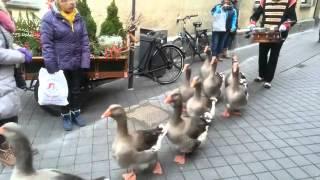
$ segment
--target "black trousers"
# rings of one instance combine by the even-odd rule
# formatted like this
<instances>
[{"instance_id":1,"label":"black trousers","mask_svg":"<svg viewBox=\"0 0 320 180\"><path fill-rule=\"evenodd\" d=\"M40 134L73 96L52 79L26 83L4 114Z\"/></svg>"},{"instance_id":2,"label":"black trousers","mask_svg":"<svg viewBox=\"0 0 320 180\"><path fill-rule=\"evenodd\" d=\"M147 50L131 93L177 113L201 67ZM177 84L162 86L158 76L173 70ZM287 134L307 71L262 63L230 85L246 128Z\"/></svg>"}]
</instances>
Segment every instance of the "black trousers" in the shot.
<instances>
[{"instance_id":1,"label":"black trousers","mask_svg":"<svg viewBox=\"0 0 320 180\"><path fill-rule=\"evenodd\" d=\"M273 80L277 65L279 55L281 48L283 44L283 40L282 42L276 43L260 43L259 46L259 76L265 80L266 82L270 82ZM270 51L270 55L268 59L268 54Z\"/></svg>"},{"instance_id":2,"label":"black trousers","mask_svg":"<svg viewBox=\"0 0 320 180\"><path fill-rule=\"evenodd\" d=\"M15 116L7 119L1 119L0 122L0 127L5 124L11 122L19 123L18 122L18 118L19 117ZM5 143L5 137L1 135L0 136L0 146L4 141Z\"/></svg>"},{"instance_id":3,"label":"black trousers","mask_svg":"<svg viewBox=\"0 0 320 180\"><path fill-rule=\"evenodd\" d=\"M63 106L61 110L61 113L64 114L69 113L70 110L76 110L80 109L80 88L82 76L82 72L79 68L78 70L64 70L64 74L67 81L69 93L68 96L68 100L69 104L67 106Z\"/></svg>"}]
</instances>

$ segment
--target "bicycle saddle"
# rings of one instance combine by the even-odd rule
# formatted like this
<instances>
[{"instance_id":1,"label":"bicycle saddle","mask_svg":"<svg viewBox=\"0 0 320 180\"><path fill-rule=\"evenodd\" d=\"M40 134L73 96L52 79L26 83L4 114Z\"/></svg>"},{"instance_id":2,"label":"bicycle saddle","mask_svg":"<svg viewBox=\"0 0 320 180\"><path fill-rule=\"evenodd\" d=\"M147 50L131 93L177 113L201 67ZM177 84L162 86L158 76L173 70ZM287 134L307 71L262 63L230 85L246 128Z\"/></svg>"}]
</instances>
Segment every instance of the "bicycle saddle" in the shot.
<instances>
[{"instance_id":1,"label":"bicycle saddle","mask_svg":"<svg viewBox=\"0 0 320 180\"><path fill-rule=\"evenodd\" d=\"M196 27L201 27L202 23L203 22L193 22L193 26Z\"/></svg>"}]
</instances>

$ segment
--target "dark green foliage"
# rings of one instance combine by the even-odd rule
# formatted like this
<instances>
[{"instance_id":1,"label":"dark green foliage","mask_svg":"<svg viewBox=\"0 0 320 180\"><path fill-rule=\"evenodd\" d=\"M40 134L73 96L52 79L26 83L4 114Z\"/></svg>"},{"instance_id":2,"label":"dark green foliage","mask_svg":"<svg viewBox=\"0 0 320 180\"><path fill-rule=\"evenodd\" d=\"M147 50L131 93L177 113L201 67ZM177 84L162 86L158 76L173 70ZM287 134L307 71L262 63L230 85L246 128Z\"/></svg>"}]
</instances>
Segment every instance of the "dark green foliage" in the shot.
<instances>
[{"instance_id":1,"label":"dark green foliage","mask_svg":"<svg viewBox=\"0 0 320 180\"><path fill-rule=\"evenodd\" d=\"M118 9L115 3L115 0L113 0L107 9L107 16L106 20L102 23L101 28L100 35L119 35L123 37L125 36L122 24L119 19L118 14Z\"/></svg>"},{"instance_id":2,"label":"dark green foliage","mask_svg":"<svg viewBox=\"0 0 320 180\"><path fill-rule=\"evenodd\" d=\"M80 14L83 18L86 23L88 34L89 38L91 42L95 42L97 38L96 37L97 26L91 14L91 11L87 4L87 0L78 0L77 4L77 8Z\"/></svg>"}]
</instances>

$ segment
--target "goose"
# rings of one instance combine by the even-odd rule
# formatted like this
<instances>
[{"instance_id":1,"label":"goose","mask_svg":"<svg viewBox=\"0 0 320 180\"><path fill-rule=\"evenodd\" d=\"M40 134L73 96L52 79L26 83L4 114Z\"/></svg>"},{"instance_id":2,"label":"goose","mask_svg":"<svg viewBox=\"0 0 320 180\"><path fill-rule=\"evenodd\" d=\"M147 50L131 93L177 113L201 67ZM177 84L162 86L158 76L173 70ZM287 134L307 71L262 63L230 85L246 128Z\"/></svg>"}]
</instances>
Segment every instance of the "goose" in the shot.
<instances>
[{"instance_id":1,"label":"goose","mask_svg":"<svg viewBox=\"0 0 320 180\"><path fill-rule=\"evenodd\" d=\"M202 94L202 82L200 77L199 76L195 76L192 81L191 86L192 87L195 89L194 95L187 101L186 106L186 110L187 114L191 117L202 117L208 120L209 121L211 121L212 117L210 114L210 100L204 96Z\"/></svg>"},{"instance_id":2,"label":"goose","mask_svg":"<svg viewBox=\"0 0 320 180\"><path fill-rule=\"evenodd\" d=\"M231 72L227 74L224 78L225 88L230 85L230 82L231 84L233 77L232 79L232 75L233 73ZM240 73L239 80L240 78L240 83L243 84L243 83L247 83L246 77L244 73L242 72L238 72ZM234 55L232 59L232 65L234 62L238 62L238 60Z\"/></svg>"},{"instance_id":3,"label":"goose","mask_svg":"<svg viewBox=\"0 0 320 180\"><path fill-rule=\"evenodd\" d=\"M161 146L161 142L165 134L164 127L160 126L154 129L144 130L139 130L132 132L128 132L127 120L127 116L125 111L122 105L114 104L109 106L107 110L103 113L102 118L110 117L116 121L117 125L117 129L116 136L114 140L112 145L112 149L113 157L117 160L119 165L123 168L131 169L132 170L128 173L122 175L125 180L131 180L136 179L135 171L144 170L150 168L154 168L153 171L154 174L162 174L162 169L160 164L157 159L157 153Z\"/></svg>"},{"instance_id":4,"label":"goose","mask_svg":"<svg viewBox=\"0 0 320 180\"><path fill-rule=\"evenodd\" d=\"M207 57L207 58L202 65L200 69L200 76L203 80L204 79L209 75L210 71L211 67L210 69L210 64L212 57L211 51L208 46L206 46L204 52L206 53Z\"/></svg>"},{"instance_id":5,"label":"goose","mask_svg":"<svg viewBox=\"0 0 320 180\"><path fill-rule=\"evenodd\" d=\"M226 118L230 117L230 114L237 115L241 115L240 110L242 108L247 104L249 96L247 83L245 79L240 79L239 76L240 75L239 70L239 63L238 59L235 55L233 58L232 71L232 78L229 85L225 88L225 94L226 106L225 110L222 116Z\"/></svg>"},{"instance_id":6,"label":"goose","mask_svg":"<svg viewBox=\"0 0 320 180\"><path fill-rule=\"evenodd\" d=\"M179 87L182 97L183 102L186 103L188 99L189 99L193 96L194 92L194 87L193 89L190 85L191 75L191 71L190 64L186 64L183 69L183 70L185 73L185 81L183 85Z\"/></svg>"},{"instance_id":7,"label":"goose","mask_svg":"<svg viewBox=\"0 0 320 180\"><path fill-rule=\"evenodd\" d=\"M17 124L13 122L9 122L0 127L0 134L4 136L7 140L14 150L16 157L16 163L11 176L10 180L72 180L85 180L78 176L62 172L58 170L54 169L44 169L38 170L34 169L33 162L33 155L31 146L30 142L26 136L22 131L21 127ZM104 180L106 177L100 177L95 180Z\"/></svg>"},{"instance_id":8,"label":"goose","mask_svg":"<svg viewBox=\"0 0 320 180\"><path fill-rule=\"evenodd\" d=\"M219 74L216 71L217 66L218 62L217 58L213 58L211 62L211 67L209 75L204 79L203 84L203 91L206 96L210 99L212 98L216 98L220 97L221 93L221 88L223 80L223 77Z\"/></svg>"},{"instance_id":9,"label":"goose","mask_svg":"<svg viewBox=\"0 0 320 180\"><path fill-rule=\"evenodd\" d=\"M173 114L166 126L168 139L175 145L177 146L182 155L177 155L174 161L178 164L185 164L186 159L185 155L194 152L200 145L204 143L207 138L208 130L210 124L203 120L198 117L191 117L182 115L182 111L183 105L181 92L177 91L172 91L171 94L166 97L165 102L167 104L171 104L174 110Z\"/></svg>"}]
</instances>

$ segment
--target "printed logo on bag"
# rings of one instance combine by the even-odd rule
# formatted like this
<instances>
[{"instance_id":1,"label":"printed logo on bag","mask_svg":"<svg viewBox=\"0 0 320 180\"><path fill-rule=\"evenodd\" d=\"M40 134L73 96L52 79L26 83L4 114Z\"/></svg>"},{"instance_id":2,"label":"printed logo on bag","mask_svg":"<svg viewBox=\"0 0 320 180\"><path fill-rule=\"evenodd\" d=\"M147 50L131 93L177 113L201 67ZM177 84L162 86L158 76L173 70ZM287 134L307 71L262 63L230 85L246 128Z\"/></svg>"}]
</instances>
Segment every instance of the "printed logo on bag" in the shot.
<instances>
[{"instance_id":1,"label":"printed logo on bag","mask_svg":"<svg viewBox=\"0 0 320 180\"><path fill-rule=\"evenodd\" d=\"M49 83L48 86L47 90L48 89L54 89L55 88L55 84L53 83Z\"/></svg>"}]
</instances>

